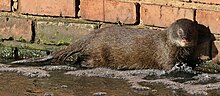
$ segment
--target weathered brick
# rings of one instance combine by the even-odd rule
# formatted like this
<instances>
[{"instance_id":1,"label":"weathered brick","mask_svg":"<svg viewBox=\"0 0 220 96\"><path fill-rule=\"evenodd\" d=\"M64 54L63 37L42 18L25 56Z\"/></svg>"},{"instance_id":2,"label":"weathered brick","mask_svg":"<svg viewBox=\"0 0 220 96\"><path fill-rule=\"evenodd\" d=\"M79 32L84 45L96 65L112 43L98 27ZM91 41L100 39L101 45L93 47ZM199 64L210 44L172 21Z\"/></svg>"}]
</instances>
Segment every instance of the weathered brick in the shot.
<instances>
[{"instance_id":1,"label":"weathered brick","mask_svg":"<svg viewBox=\"0 0 220 96\"><path fill-rule=\"evenodd\" d=\"M31 27L32 21L27 19L11 18L1 17L0 20L0 38L4 39L8 39L8 38L12 37L17 40L20 39L24 39L30 41L32 36L32 31Z\"/></svg>"},{"instance_id":2,"label":"weathered brick","mask_svg":"<svg viewBox=\"0 0 220 96\"><path fill-rule=\"evenodd\" d=\"M119 22L127 24L133 24L137 22L136 5L135 3L127 2L122 2L110 0L81 0L80 11L81 12L80 14L83 19L98 21L111 22Z\"/></svg>"},{"instance_id":3,"label":"weathered brick","mask_svg":"<svg viewBox=\"0 0 220 96\"><path fill-rule=\"evenodd\" d=\"M218 0L191 0L194 2L200 2L209 3L220 4L220 1Z\"/></svg>"},{"instance_id":4,"label":"weathered brick","mask_svg":"<svg viewBox=\"0 0 220 96\"><path fill-rule=\"evenodd\" d=\"M160 15L161 8L162 6L157 5L153 5L141 4L141 16L140 16L143 23L147 25L156 25L160 24L160 20L159 20L161 17L161 13Z\"/></svg>"},{"instance_id":5,"label":"weathered brick","mask_svg":"<svg viewBox=\"0 0 220 96\"><path fill-rule=\"evenodd\" d=\"M220 26L219 28L220 22L220 12L216 11L201 10L197 10L196 13L196 19L198 22L199 23L204 25L210 28L211 33L213 33L220 34Z\"/></svg>"},{"instance_id":6,"label":"weathered brick","mask_svg":"<svg viewBox=\"0 0 220 96\"><path fill-rule=\"evenodd\" d=\"M80 5L80 14L83 19L93 20L98 21L104 21L104 0L81 0Z\"/></svg>"},{"instance_id":7,"label":"weathered brick","mask_svg":"<svg viewBox=\"0 0 220 96\"><path fill-rule=\"evenodd\" d=\"M185 2L190 2L192 0L179 0Z\"/></svg>"},{"instance_id":8,"label":"weathered brick","mask_svg":"<svg viewBox=\"0 0 220 96\"><path fill-rule=\"evenodd\" d=\"M95 24L87 24L77 23L59 22L53 22L39 21L38 23L37 21L36 32L36 42L39 42L45 44L53 44L57 45L62 44L69 44L81 38L82 38L82 36L86 35L91 32L89 31L95 29L99 26Z\"/></svg>"},{"instance_id":9,"label":"weathered brick","mask_svg":"<svg viewBox=\"0 0 220 96\"><path fill-rule=\"evenodd\" d=\"M76 15L76 7L75 0L20 0L18 1L19 5L18 11L21 13L28 14L43 15L58 16L62 16L75 17Z\"/></svg>"},{"instance_id":10,"label":"weathered brick","mask_svg":"<svg viewBox=\"0 0 220 96\"><path fill-rule=\"evenodd\" d=\"M133 24L137 22L136 5L135 3L127 2L121 2L109 0L105 0L104 5L105 9L104 7L104 14L105 20L103 21L108 22L118 22L120 21L122 23L129 24Z\"/></svg>"},{"instance_id":11,"label":"weathered brick","mask_svg":"<svg viewBox=\"0 0 220 96\"><path fill-rule=\"evenodd\" d=\"M11 0L1 0L0 3L0 10L5 11L11 11Z\"/></svg>"},{"instance_id":12,"label":"weathered brick","mask_svg":"<svg viewBox=\"0 0 220 96\"><path fill-rule=\"evenodd\" d=\"M194 10L192 9L180 8L167 6L159 5L142 4L141 5L141 19L143 23L143 24L147 25L151 25L163 27L167 27L168 26L176 20L182 18L187 18L193 20L194 16Z\"/></svg>"}]
</instances>

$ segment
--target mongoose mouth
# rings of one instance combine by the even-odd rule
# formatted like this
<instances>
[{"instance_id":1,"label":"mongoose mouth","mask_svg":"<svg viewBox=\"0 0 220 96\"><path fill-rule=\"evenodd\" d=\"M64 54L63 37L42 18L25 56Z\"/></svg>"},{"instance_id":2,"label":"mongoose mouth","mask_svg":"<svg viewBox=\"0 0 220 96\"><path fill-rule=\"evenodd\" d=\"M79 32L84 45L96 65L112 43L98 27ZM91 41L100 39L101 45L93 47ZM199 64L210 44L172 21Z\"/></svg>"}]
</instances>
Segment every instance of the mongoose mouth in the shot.
<instances>
[{"instance_id":1,"label":"mongoose mouth","mask_svg":"<svg viewBox=\"0 0 220 96\"><path fill-rule=\"evenodd\" d=\"M193 46L193 42L185 39L183 39L179 41L179 45L182 47L188 47Z\"/></svg>"}]
</instances>

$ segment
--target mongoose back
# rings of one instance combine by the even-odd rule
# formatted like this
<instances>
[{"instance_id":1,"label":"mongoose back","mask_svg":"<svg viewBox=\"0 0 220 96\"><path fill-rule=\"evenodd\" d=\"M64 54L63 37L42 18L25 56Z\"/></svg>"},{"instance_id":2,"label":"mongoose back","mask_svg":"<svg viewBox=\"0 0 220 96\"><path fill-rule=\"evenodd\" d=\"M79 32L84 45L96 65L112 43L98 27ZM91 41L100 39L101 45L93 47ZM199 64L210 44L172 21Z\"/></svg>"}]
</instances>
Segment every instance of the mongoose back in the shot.
<instances>
[{"instance_id":1,"label":"mongoose back","mask_svg":"<svg viewBox=\"0 0 220 96\"><path fill-rule=\"evenodd\" d=\"M149 68L170 70L177 62L186 62L191 59L195 48L197 44L197 39L198 33L195 26L196 23L190 20L186 19L179 19L173 23L165 30L161 31L157 30L143 29L138 29L123 27L111 27L99 29L93 31L85 37L65 48L55 52L48 56L41 58L28 59L11 62L14 63L21 63L44 62L51 61L55 63L63 64L67 58L74 54L78 61L83 67L107 67L119 69L144 69ZM83 56L76 55L78 54L83 54Z\"/></svg>"}]
</instances>

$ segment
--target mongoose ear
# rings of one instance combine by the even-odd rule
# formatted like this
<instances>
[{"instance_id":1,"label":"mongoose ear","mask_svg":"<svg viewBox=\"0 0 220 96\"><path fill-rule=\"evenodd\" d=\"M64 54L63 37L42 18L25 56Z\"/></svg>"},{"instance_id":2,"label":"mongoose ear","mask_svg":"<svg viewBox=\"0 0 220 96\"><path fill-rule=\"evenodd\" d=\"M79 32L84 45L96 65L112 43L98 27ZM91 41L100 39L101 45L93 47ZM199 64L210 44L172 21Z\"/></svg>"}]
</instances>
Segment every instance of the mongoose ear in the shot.
<instances>
[{"instance_id":1,"label":"mongoose ear","mask_svg":"<svg viewBox=\"0 0 220 96\"><path fill-rule=\"evenodd\" d=\"M194 24L198 24L198 22L194 20Z\"/></svg>"}]
</instances>

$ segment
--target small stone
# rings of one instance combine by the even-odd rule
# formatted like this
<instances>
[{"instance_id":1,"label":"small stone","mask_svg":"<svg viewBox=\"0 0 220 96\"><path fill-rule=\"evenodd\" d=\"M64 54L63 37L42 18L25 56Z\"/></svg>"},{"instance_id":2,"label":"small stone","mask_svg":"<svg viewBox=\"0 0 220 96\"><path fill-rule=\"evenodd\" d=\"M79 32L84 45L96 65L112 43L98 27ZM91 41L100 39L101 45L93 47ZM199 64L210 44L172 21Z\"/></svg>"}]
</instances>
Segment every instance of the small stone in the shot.
<instances>
[{"instance_id":1,"label":"small stone","mask_svg":"<svg viewBox=\"0 0 220 96\"><path fill-rule=\"evenodd\" d=\"M53 96L55 95L51 92L47 92L42 96Z\"/></svg>"},{"instance_id":2,"label":"small stone","mask_svg":"<svg viewBox=\"0 0 220 96\"><path fill-rule=\"evenodd\" d=\"M93 96L104 96L108 94L105 92L96 92L98 93L94 93Z\"/></svg>"},{"instance_id":3,"label":"small stone","mask_svg":"<svg viewBox=\"0 0 220 96\"><path fill-rule=\"evenodd\" d=\"M69 86L65 85L62 85L61 88L67 88Z\"/></svg>"},{"instance_id":4,"label":"small stone","mask_svg":"<svg viewBox=\"0 0 220 96\"><path fill-rule=\"evenodd\" d=\"M0 67L6 68L4 67L10 67L12 65L1 64L0 62Z\"/></svg>"},{"instance_id":5,"label":"small stone","mask_svg":"<svg viewBox=\"0 0 220 96\"><path fill-rule=\"evenodd\" d=\"M60 66L44 66L40 68L40 69L48 71L54 71L61 70L72 71L76 70L76 67L66 66L67 65L64 65Z\"/></svg>"},{"instance_id":6,"label":"small stone","mask_svg":"<svg viewBox=\"0 0 220 96\"><path fill-rule=\"evenodd\" d=\"M135 90L142 91L152 89L150 87L138 86L133 86L131 87Z\"/></svg>"},{"instance_id":7,"label":"small stone","mask_svg":"<svg viewBox=\"0 0 220 96\"><path fill-rule=\"evenodd\" d=\"M153 91L152 89L152 92L156 92L158 91L154 89Z\"/></svg>"}]
</instances>

